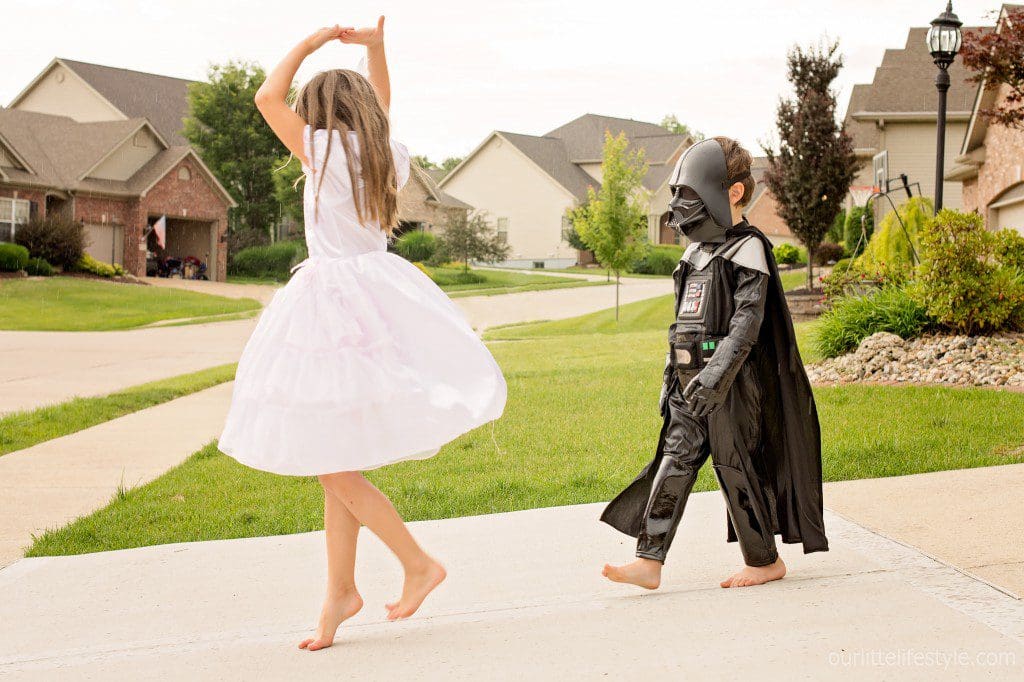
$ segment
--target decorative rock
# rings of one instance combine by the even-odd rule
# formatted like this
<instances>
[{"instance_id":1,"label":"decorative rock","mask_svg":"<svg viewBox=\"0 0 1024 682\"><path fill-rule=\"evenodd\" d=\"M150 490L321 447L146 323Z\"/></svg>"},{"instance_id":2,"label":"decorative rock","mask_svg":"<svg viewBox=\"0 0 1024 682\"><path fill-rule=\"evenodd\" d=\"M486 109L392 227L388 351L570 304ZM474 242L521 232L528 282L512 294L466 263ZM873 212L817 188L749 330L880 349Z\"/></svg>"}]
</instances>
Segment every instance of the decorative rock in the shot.
<instances>
[{"instance_id":1,"label":"decorative rock","mask_svg":"<svg viewBox=\"0 0 1024 682\"><path fill-rule=\"evenodd\" d=\"M879 332L864 339L856 351L807 367L808 376L813 383L849 383L861 381L931 383L957 385L1024 387L1024 334L1004 334L977 337L930 335L907 341L895 334Z\"/></svg>"}]
</instances>

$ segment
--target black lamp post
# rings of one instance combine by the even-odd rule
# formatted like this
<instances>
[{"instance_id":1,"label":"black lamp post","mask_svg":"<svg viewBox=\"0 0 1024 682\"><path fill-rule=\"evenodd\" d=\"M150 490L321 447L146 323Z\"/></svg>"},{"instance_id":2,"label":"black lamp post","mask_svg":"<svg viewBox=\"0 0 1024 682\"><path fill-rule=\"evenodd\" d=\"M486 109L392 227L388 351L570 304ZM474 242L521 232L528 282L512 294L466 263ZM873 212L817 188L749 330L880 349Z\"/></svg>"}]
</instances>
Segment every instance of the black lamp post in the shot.
<instances>
[{"instance_id":1,"label":"black lamp post","mask_svg":"<svg viewBox=\"0 0 1024 682\"><path fill-rule=\"evenodd\" d=\"M944 156L947 92L950 86L948 68L954 60L962 44L961 22L953 12L950 0L944 12L931 22L931 27L927 34L926 43L934 62L940 69L935 79L935 84L938 91L936 168L935 191L935 212L941 211L943 199Z\"/></svg>"}]
</instances>

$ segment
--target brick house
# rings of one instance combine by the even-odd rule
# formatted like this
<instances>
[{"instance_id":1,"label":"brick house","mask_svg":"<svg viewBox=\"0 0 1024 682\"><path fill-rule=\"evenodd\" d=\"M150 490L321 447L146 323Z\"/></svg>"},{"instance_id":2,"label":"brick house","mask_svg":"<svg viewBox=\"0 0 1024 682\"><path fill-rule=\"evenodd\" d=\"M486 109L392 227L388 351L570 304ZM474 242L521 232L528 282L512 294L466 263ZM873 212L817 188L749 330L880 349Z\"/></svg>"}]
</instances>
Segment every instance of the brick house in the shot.
<instances>
[{"instance_id":1,"label":"brick house","mask_svg":"<svg viewBox=\"0 0 1024 682\"><path fill-rule=\"evenodd\" d=\"M89 254L101 261L118 263L135 276L145 276L147 248L156 249L155 235L144 241L148 226L164 215L167 219L166 256L194 256L208 263L210 279L225 279L227 212L236 203L179 133L186 113L188 81L55 58L0 114L0 239L12 239L18 224L56 213L85 224Z\"/></svg>"},{"instance_id":2,"label":"brick house","mask_svg":"<svg viewBox=\"0 0 1024 682\"><path fill-rule=\"evenodd\" d=\"M994 108L1005 101L1009 86L1003 85L998 88L988 89L982 86L976 93L968 125L953 166L946 174L945 180L962 182L963 210L981 213L989 229L1012 228L1024 234L1024 130L993 124L980 114L981 110ZM1022 6L1003 5L997 26L1001 26L1007 17L1008 10Z\"/></svg>"},{"instance_id":3,"label":"brick house","mask_svg":"<svg viewBox=\"0 0 1024 682\"><path fill-rule=\"evenodd\" d=\"M443 175L443 171L425 170L413 162L409 180L398 195L399 227L396 234L417 229L435 233L443 231L444 226L450 215L469 212L472 207L441 190L438 186L438 181Z\"/></svg>"}]
</instances>

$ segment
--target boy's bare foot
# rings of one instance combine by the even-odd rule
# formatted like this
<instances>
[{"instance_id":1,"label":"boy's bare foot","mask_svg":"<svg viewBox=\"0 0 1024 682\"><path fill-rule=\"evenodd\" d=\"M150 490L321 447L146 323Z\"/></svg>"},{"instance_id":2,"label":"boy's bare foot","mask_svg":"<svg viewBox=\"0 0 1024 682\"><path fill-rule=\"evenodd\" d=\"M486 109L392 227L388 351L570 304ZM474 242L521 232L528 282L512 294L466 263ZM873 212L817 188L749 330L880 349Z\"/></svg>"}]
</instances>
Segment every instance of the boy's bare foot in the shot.
<instances>
[{"instance_id":1,"label":"boy's bare foot","mask_svg":"<svg viewBox=\"0 0 1024 682\"><path fill-rule=\"evenodd\" d=\"M660 583L662 563L655 560L644 558L640 558L629 564L618 566L606 564L601 574L614 582L633 584L649 590L657 589Z\"/></svg>"},{"instance_id":2,"label":"boy's bare foot","mask_svg":"<svg viewBox=\"0 0 1024 682\"><path fill-rule=\"evenodd\" d=\"M329 647L333 644L336 631L342 622L356 614L363 607L363 602L357 591L353 590L338 596L329 596L324 603L315 637L306 639L299 643L299 648L314 651Z\"/></svg>"},{"instance_id":3,"label":"boy's bare foot","mask_svg":"<svg viewBox=\"0 0 1024 682\"><path fill-rule=\"evenodd\" d=\"M428 564L422 569L406 572L402 595L398 601L386 604L387 620L396 620L409 617L415 613L425 599L446 577L446 571L441 564L432 559L428 558Z\"/></svg>"},{"instance_id":4,"label":"boy's bare foot","mask_svg":"<svg viewBox=\"0 0 1024 682\"><path fill-rule=\"evenodd\" d=\"M786 566L780 556L774 563L766 566L758 567L746 566L741 570L720 583L723 588L752 586L762 584L783 578L786 573Z\"/></svg>"}]
</instances>

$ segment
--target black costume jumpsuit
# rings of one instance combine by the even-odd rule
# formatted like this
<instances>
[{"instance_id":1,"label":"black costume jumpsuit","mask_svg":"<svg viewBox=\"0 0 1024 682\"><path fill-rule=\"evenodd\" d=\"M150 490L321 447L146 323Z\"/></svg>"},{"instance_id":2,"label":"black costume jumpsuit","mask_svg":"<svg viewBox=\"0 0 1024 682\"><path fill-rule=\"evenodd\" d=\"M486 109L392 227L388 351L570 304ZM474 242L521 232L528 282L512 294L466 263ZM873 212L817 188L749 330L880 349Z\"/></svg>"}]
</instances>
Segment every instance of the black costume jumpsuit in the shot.
<instances>
[{"instance_id":1,"label":"black costume jumpsuit","mask_svg":"<svg viewBox=\"0 0 1024 682\"><path fill-rule=\"evenodd\" d=\"M652 482L650 495L639 526L637 555L664 562L700 468L711 455L714 470L726 500L729 516L747 566L765 566L778 559L774 536L772 503L761 482L766 476L759 458L762 448L762 391L751 365L759 359L751 351L757 341L764 314L769 277L761 242L751 236L741 236L722 243L692 245L684 256L690 267L684 281L676 281L676 320L669 330L670 352L661 407L665 418L662 435L662 456ZM707 416L698 416L684 398L684 389L699 372L701 385L723 403ZM710 450L709 429L730 429L733 435L715 451Z\"/></svg>"}]
</instances>

